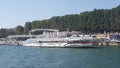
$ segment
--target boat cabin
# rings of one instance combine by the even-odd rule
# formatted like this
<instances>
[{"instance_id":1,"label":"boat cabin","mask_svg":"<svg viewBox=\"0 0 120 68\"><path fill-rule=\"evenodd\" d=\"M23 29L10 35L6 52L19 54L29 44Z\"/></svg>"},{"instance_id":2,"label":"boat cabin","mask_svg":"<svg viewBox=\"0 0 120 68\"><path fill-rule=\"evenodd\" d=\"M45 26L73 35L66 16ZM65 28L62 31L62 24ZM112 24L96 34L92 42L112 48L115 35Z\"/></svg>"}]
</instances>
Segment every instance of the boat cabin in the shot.
<instances>
[{"instance_id":1,"label":"boat cabin","mask_svg":"<svg viewBox=\"0 0 120 68\"><path fill-rule=\"evenodd\" d=\"M42 34L43 35L54 32L59 32L59 30L55 29L34 29L28 32L30 33L28 34L33 35L41 35Z\"/></svg>"}]
</instances>

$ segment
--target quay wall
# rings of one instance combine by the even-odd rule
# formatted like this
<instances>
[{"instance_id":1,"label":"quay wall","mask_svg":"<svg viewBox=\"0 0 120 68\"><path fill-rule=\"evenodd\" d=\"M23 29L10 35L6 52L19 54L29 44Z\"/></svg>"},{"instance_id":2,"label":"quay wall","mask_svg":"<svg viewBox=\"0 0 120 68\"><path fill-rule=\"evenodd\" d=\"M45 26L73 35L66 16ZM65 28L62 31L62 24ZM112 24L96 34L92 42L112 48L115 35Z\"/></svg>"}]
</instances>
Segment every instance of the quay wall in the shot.
<instances>
[{"instance_id":1,"label":"quay wall","mask_svg":"<svg viewBox=\"0 0 120 68\"><path fill-rule=\"evenodd\" d=\"M101 42L103 43L99 42L98 46L120 46L120 43L114 42Z\"/></svg>"},{"instance_id":2,"label":"quay wall","mask_svg":"<svg viewBox=\"0 0 120 68\"><path fill-rule=\"evenodd\" d=\"M120 34L120 33L108 33L104 34L92 34L92 36L96 36L97 39L99 39L99 44L97 45L102 46L120 46L120 42L106 42L105 39L109 39L110 35L113 34Z\"/></svg>"}]
</instances>

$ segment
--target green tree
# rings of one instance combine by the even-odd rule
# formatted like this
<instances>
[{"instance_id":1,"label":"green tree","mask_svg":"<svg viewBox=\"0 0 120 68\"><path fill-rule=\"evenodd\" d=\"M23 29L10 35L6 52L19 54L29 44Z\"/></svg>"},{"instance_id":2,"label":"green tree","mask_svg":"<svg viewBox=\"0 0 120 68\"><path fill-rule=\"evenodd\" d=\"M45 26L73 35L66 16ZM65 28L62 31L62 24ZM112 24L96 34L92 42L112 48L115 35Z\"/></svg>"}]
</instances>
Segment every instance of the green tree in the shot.
<instances>
[{"instance_id":1,"label":"green tree","mask_svg":"<svg viewBox=\"0 0 120 68\"><path fill-rule=\"evenodd\" d=\"M68 29L69 28L71 30L78 30L82 31L86 33L90 32L93 33L103 33L105 31L109 32L112 31L119 31L120 33L120 28L119 30L120 24L120 6L115 7L117 8L107 9L94 9L94 11L86 11L79 14L73 14L61 16L56 16L49 18L51 19L43 20L37 20L32 22L32 27L33 29L40 28L50 28L59 29L60 31L64 31Z\"/></svg>"},{"instance_id":2,"label":"green tree","mask_svg":"<svg viewBox=\"0 0 120 68\"><path fill-rule=\"evenodd\" d=\"M5 38L7 36L6 31L7 30L3 28L1 29L0 30L0 38Z\"/></svg>"},{"instance_id":3,"label":"green tree","mask_svg":"<svg viewBox=\"0 0 120 68\"><path fill-rule=\"evenodd\" d=\"M31 22L27 22L25 23L24 32L26 34L28 34L31 29L32 29Z\"/></svg>"},{"instance_id":4,"label":"green tree","mask_svg":"<svg viewBox=\"0 0 120 68\"><path fill-rule=\"evenodd\" d=\"M19 34L24 34L24 27L20 25L19 24L16 28L16 34L21 35Z\"/></svg>"}]
</instances>

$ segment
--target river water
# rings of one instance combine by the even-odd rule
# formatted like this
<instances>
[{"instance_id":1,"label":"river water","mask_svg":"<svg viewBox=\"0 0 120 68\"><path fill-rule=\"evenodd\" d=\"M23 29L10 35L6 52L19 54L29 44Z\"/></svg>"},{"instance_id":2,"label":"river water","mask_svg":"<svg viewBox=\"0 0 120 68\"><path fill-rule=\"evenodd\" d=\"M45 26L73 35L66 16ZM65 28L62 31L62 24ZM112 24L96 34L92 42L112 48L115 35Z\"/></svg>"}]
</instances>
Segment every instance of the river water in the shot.
<instances>
[{"instance_id":1,"label":"river water","mask_svg":"<svg viewBox=\"0 0 120 68\"><path fill-rule=\"evenodd\" d=\"M32 47L15 46L9 46L1 45L0 48L0 68L120 68L120 46L114 46L110 47L110 46L105 47L89 48L48 48Z\"/></svg>"}]
</instances>

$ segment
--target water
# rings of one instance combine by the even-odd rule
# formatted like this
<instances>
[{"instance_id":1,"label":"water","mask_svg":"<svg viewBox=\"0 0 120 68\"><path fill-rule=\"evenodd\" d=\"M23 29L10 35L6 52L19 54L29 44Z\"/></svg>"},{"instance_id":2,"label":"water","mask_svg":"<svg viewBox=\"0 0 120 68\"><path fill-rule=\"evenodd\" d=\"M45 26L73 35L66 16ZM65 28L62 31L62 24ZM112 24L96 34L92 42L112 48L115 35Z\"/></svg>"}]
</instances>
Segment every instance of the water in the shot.
<instances>
[{"instance_id":1,"label":"water","mask_svg":"<svg viewBox=\"0 0 120 68\"><path fill-rule=\"evenodd\" d=\"M120 47L115 46L111 47L107 47L91 48L47 48L31 47L15 46L0 46L0 68L120 68Z\"/></svg>"}]
</instances>

